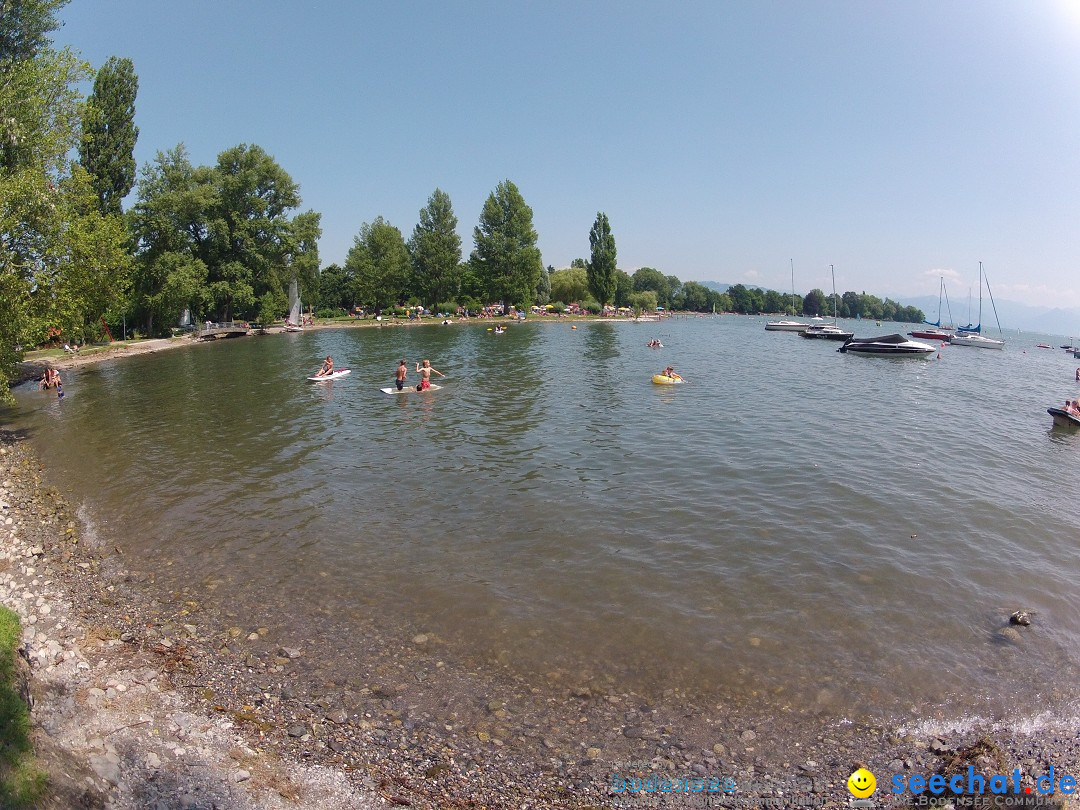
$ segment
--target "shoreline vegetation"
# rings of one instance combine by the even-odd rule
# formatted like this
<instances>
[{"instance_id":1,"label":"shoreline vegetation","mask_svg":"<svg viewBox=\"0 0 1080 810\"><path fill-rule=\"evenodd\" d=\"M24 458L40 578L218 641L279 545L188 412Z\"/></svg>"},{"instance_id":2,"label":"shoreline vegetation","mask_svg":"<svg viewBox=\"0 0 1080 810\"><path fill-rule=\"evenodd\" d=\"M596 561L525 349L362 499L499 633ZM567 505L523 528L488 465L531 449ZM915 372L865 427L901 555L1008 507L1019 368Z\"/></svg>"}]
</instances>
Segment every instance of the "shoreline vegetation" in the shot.
<instances>
[{"instance_id":1,"label":"shoreline vegetation","mask_svg":"<svg viewBox=\"0 0 1080 810\"><path fill-rule=\"evenodd\" d=\"M124 558L122 539L88 529L62 495L48 486L47 473L23 436L0 429L0 603L21 617L20 654L29 662L28 689L34 699L32 740L49 779L46 801L26 807L254 807L585 808L677 805L685 796L650 805L657 794L620 791L618 779L734 779L741 801L847 807L846 777L862 765L878 776L878 799L886 799L890 776L966 772L968 765L987 776L1019 768L1026 786L1047 772L1080 774L1080 731L1067 725L1035 724L1025 732L970 721L959 730L911 731L881 723L821 722L812 705L795 705L767 714L668 689L662 694L622 693L585 673L555 672L529 680L496 662L460 662L443 640L421 628L388 628L369 623L347 629L368 675L362 680L311 680L305 660L319 651L281 646L268 627L226 627L202 610L197 583L166 599L153 587L156 573ZM68 366L194 344L186 337L55 358ZM1077 807L1074 797L1055 796L1055 805Z\"/></svg>"}]
</instances>

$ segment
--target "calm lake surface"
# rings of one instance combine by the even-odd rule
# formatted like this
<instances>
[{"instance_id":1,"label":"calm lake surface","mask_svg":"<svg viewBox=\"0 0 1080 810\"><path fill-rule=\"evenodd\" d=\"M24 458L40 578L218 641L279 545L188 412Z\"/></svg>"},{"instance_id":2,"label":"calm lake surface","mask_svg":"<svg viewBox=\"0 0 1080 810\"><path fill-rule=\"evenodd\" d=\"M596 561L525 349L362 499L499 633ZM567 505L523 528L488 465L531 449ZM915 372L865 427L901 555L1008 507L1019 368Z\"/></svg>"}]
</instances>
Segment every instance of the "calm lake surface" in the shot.
<instances>
[{"instance_id":1,"label":"calm lake surface","mask_svg":"<svg viewBox=\"0 0 1080 810\"><path fill-rule=\"evenodd\" d=\"M837 354L837 344L764 331L764 318L712 316L652 324L529 322L496 337L481 323L415 328L343 329L247 338L103 363L65 373L66 400L28 388L18 391L17 421L30 431L52 482L70 494L96 533L123 550L129 567L155 571L163 599L189 588L221 626L268 626L283 639L304 641L311 665L339 671L364 665L351 659L349 629L373 618L407 643L413 632L433 633L445 642L446 657L468 667L503 666L538 682L553 669L590 675L645 694L673 688L770 709L797 701L833 718L1073 715L1080 690L1080 434L1052 428L1046 407L1080 394L1073 356L1055 347L1065 339L1008 332L1005 352L945 346L936 360L869 358ZM439 392L385 396L398 360L428 359L449 377ZM1017 607L1035 611L1035 623L1013 643L996 634ZM327 353L353 374L330 384L305 381ZM670 362L689 380L682 386L653 386L651 376ZM906 330L848 322L860 336Z\"/></svg>"}]
</instances>

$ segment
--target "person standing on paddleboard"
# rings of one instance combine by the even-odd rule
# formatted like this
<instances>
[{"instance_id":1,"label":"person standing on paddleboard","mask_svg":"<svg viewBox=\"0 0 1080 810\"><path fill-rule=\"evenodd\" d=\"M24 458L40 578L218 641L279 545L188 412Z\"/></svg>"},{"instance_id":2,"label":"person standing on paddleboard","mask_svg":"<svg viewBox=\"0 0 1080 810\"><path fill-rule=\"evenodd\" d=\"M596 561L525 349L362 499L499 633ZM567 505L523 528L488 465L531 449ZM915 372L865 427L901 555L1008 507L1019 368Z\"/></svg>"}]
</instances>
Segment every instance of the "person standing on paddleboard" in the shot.
<instances>
[{"instance_id":1,"label":"person standing on paddleboard","mask_svg":"<svg viewBox=\"0 0 1080 810\"><path fill-rule=\"evenodd\" d=\"M334 368L334 366L331 355L328 355L325 360L319 372L314 376L318 377L332 375Z\"/></svg>"},{"instance_id":2,"label":"person standing on paddleboard","mask_svg":"<svg viewBox=\"0 0 1080 810\"><path fill-rule=\"evenodd\" d=\"M416 390L421 391L426 390L430 388L430 376L432 372L442 377L446 376L434 368L430 366L430 360L425 359L422 364L417 363L416 367L416 371L421 374L421 382L417 385Z\"/></svg>"},{"instance_id":3,"label":"person standing on paddleboard","mask_svg":"<svg viewBox=\"0 0 1080 810\"><path fill-rule=\"evenodd\" d=\"M398 391L402 391L404 387L405 381L407 374L407 367L406 362L403 358L396 370L396 385Z\"/></svg>"}]
</instances>

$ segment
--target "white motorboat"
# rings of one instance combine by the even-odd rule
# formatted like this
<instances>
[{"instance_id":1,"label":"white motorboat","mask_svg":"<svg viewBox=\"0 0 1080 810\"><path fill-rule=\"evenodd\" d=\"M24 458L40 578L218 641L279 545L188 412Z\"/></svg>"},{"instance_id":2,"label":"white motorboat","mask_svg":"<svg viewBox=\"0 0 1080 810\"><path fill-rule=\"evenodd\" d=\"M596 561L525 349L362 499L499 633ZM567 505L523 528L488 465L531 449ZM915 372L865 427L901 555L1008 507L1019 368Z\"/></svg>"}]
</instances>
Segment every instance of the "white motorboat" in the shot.
<instances>
[{"instance_id":1,"label":"white motorboat","mask_svg":"<svg viewBox=\"0 0 1080 810\"><path fill-rule=\"evenodd\" d=\"M846 331L834 324L812 324L799 333L801 336L807 338L826 339L830 340L845 341L851 339L855 334L850 331Z\"/></svg>"},{"instance_id":2,"label":"white motorboat","mask_svg":"<svg viewBox=\"0 0 1080 810\"><path fill-rule=\"evenodd\" d=\"M808 328L809 324L802 322L791 320L782 320L773 322L767 322L765 328L768 331L789 331L800 332Z\"/></svg>"},{"instance_id":3,"label":"white motorboat","mask_svg":"<svg viewBox=\"0 0 1080 810\"><path fill-rule=\"evenodd\" d=\"M934 347L924 343L910 340L898 333L879 337L855 338L850 339L837 350L843 353L904 357L927 357L936 351Z\"/></svg>"},{"instance_id":4,"label":"white motorboat","mask_svg":"<svg viewBox=\"0 0 1080 810\"><path fill-rule=\"evenodd\" d=\"M1005 344L1004 340L995 339L976 333L960 332L953 336L949 342L953 345L992 349L1003 349Z\"/></svg>"}]
</instances>

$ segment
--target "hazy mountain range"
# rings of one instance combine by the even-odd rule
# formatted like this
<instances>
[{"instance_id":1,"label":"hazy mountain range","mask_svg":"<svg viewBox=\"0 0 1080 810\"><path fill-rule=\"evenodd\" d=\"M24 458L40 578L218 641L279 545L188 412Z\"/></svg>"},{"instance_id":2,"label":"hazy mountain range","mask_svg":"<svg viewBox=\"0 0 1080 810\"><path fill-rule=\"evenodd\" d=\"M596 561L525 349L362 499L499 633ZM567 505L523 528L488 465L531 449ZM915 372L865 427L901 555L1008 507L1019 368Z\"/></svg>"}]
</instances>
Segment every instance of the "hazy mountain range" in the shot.
<instances>
[{"instance_id":1,"label":"hazy mountain range","mask_svg":"<svg viewBox=\"0 0 1080 810\"><path fill-rule=\"evenodd\" d=\"M994 299L1002 330L1021 330L1061 336L1080 336L1080 309L1064 308L1038 307L1006 300ZM905 306L913 306L922 310L927 318L937 319L938 298L933 296L904 297L888 295L880 298L888 297ZM962 303L950 302L953 325L968 323L968 306L966 300ZM988 300L983 300L983 327L992 335L997 326L994 316L994 309ZM723 293L732 285L711 281L700 281L705 286ZM971 311L971 322L978 321L978 310ZM942 323L950 323L947 309L942 315Z\"/></svg>"}]
</instances>

